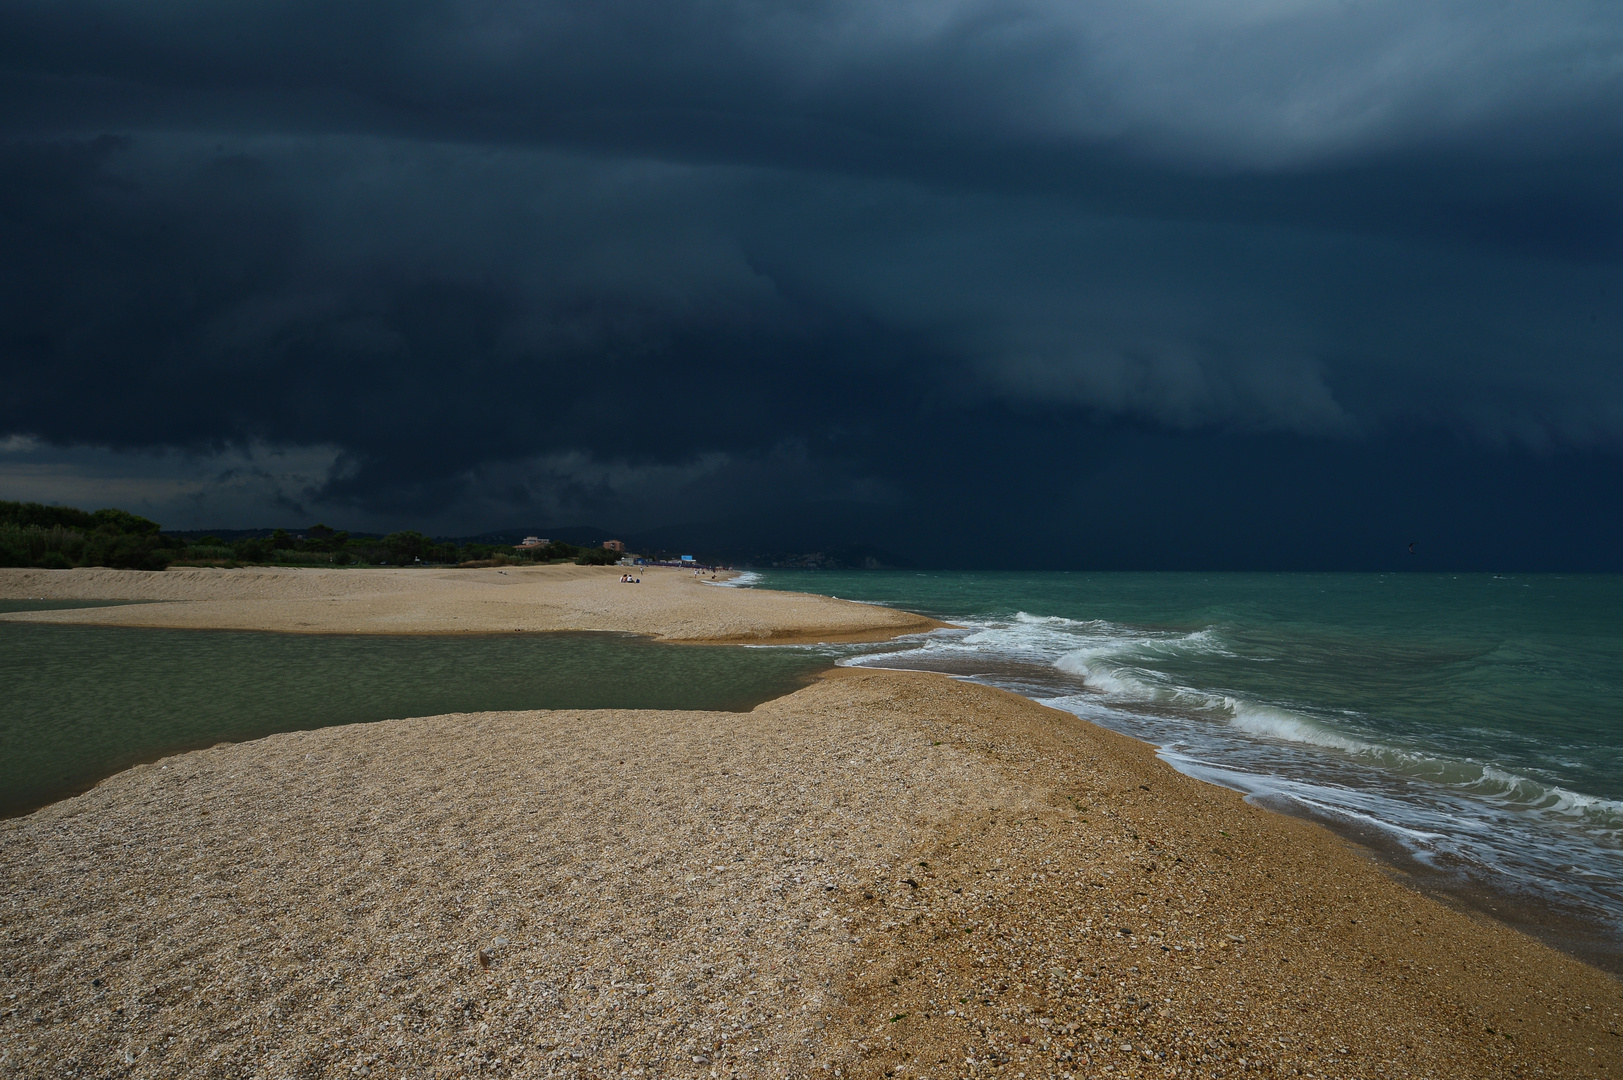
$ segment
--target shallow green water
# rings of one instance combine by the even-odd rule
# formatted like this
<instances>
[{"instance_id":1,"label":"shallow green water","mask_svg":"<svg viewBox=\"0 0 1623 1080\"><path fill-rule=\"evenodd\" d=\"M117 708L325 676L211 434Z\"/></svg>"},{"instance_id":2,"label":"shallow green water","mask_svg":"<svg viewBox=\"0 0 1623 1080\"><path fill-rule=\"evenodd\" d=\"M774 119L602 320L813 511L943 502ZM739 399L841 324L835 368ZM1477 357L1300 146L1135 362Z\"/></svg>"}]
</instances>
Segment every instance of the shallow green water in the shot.
<instances>
[{"instance_id":1,"label":"shallow green water","mask_svg":"<svg viewBox=\"0 0 1623 1080\"><path fill-rule=\"evenodd\" d=\"M444 637L324 636L63 626L0 622L0 817L21 814L93 783L129 765L186 749L255 738L276 732L439 713L545 708L643 708L742 711L793 690L830 661L816 652L657 644L642 638L608 634L518 634ZM0 611L86 605L9 602Z\"/></svg>"}]
</instances>

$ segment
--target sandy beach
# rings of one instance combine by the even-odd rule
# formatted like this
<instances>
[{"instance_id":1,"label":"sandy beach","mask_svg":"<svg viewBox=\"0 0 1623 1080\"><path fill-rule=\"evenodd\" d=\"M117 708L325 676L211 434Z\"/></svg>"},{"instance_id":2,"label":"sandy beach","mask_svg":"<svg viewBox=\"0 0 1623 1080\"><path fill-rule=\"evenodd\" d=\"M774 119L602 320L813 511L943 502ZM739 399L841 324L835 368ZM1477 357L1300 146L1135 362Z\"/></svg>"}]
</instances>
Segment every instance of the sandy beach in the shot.
<instances>
[{"instance_id":1,"label":"sandy beach","mask_svg":"<svg viewBox=\"0 0 1623 1080\"><path fill-rule=\"evenodd\" d=\"M807 594L757 592L721 587L688 571L657 567L639 568L640 584L621 585L622 568L559 565L485 570L260 568L246 569L174 569L157 573L88 567L67 571L0 569L0 599L141 600L137 606L9 613L0 618L88 625L321 633L422 634L558 631L614 631L641 634L667 641L770 643L873 641L934 628L940 623L911 613Z\"/></svg>"},{"instance_id":2,"label":"sandy beach","mask_svg":"<svg viewBox=\"0 0 1623 1080\"><path fill-rule=\"evenodd\" d=\"M525 712L440 716L292 733L172 757L113 776L86 794L0 824L0 1076L546 1076L1001 1076L1615 1077L1623 1074L1623 983L1506 927L1426 898L1325 829L1247 805L1234 793L1177 774L1142 744L1007 693L930 674L837 669L812 686L743 714L645 711ZM162 594L173 571L151 578L141 607L51 613L54 618L208 619L239 605L297 631L327 602L374 614L341 622L425 633L446 610L496 621L521 615L523 583L441 582L431 572L353 599L290 595L280 572L234 580L240 600ZM882 626L838 621L847 605L675 580L622 602L610 578L558 575L568 599L530 603L560 620L672 619L675 640L789 640L806 611L823 633L881 633Z\"/></svg>"}]
</instances>

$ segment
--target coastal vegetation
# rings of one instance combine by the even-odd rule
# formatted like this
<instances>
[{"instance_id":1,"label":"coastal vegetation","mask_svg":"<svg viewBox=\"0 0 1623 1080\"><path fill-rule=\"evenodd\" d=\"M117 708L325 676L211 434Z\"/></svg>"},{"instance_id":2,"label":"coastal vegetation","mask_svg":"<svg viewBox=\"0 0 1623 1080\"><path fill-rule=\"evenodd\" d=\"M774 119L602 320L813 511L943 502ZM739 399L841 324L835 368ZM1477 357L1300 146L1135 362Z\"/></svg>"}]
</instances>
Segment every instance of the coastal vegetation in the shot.
<instances>
[{"instance_id":1,"label":"coastal vegetation","mask_svg":"<svg viewBox=\"0 0 1623 1080\"><path fill-rule=\"evenodd\" d=\"M104 509L91 513L68 507L47 506L36 503L0 502L0 565L63 568L75 566L107 566L126 569L160 570L172 560L176 542L162 535L159 524L119 509Z\"/></svg>"},{"instance_id":2,"label":"coastal vegetation","mask_svg":"<svg viewBox=\"0 0 1623 1080\"><path fill-rule=\"evenodd\" d=\"M213 535L191 536L163 532L158 523L123 510L110 508L89 512L75 508L0 501L0 566L63 569L79 566L105 566L123 569L160 570L172 565L215 566L262 565L519 565L527 563L573 562L584 565L611 565L623 556L617 551L558 542L524 548L507 545L435 539L410 529L383 535L355 535L319 523L296 535L285 529L239 535L229 540Z\"/></svg>"}]
</instances>

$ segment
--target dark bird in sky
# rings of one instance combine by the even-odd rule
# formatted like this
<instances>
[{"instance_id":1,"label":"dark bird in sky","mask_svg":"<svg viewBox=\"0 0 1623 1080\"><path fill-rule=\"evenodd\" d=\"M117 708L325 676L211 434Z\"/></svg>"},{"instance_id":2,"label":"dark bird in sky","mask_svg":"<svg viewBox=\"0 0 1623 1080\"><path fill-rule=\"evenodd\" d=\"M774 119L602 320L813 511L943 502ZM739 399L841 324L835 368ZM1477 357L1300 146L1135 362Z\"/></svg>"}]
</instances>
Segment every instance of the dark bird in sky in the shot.
<instances>
[{"instance_id":1,"label":"dark bird in sky","mask_svg":"<svg viewBox=\"0 0 1623 1080\"><path fill-rule=\"evenodd\" d=\"M1412 541L1408 543L1408 552L1412 555L1416 553L1415 548L1416 542Z\"/></svg>"}]
</instances>

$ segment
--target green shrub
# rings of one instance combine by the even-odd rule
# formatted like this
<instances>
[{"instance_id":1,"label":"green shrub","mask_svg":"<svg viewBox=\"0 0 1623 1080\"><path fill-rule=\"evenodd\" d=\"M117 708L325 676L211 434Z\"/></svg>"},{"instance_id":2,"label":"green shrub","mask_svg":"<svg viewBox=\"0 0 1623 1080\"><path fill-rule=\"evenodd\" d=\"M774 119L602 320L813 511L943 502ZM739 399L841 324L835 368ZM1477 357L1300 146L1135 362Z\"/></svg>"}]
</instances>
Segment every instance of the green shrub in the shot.
<instances>
[{"instance_id":1,"label":"green shrub","mask_svg":"<svg viewBox=\"0 0 1623 1080\"><path fill-rule=\"evenodd\" d=\"M382 543L389 553L390 561L402 564L408 564L419 558L427 557L436 546L430 539L420 532L410 530L391 533L383 539Z\"/></svg>"},{"instance_id":2,"label":"green shrub","mask_svg":"<svg viewBox=\"0 0 1623 1080\"><path fill-rule=\"evenodd\" d=\"M23 542L19 530L0 527L0 566L15 567L28 566L31 561L27 547Z\"/></svg>"},{"instance_id":3,"label":"green shrub","mask_svg":"<svg viewBox=\"0 0 1623 1080\"><path fill-rule=\"evenodd\" d=\"M107 530L115 533L148 536L156 535L160 530L158 523L119 509L108 508L96 511L91 515L98 530Z\"/></svg>"},{"instance_id":4,"label":"green shrub","mask_svg":"<svg viewBox=\"0 0 1623 1080\"><path fill-rule=\"evenodd\" d=\"M155 535L118 535L98 531L87 537L81 563L87 565L97 565L123 569L148 570L163 570L175 553L160 546Z\"/></svg>"},{"instance_id":5,"label":"green shrub","mask_svg":"<svg viewBox=\"0 0 1623 1080\"><path fill-rule=\"evenodd\" d=\"M19 566L40 566L54 568L71 566L82 557L85 545L85 536L76 530L58 525L47 527L32 525L18 526L0 523L0 565Z\"/></svg>"},{"instance_id":6,"label":"green shrub","mask_svg":"<svg viewBox=\"0 0 1623 1080\"><path fill-rule=\"evenodd\" d=\"M47 529L57 527L86 531L96 528L99 522L93 515L72 507L47 506L42 504L0 501L0 526L33 527Z\"/></svg>"}]
</instances>

